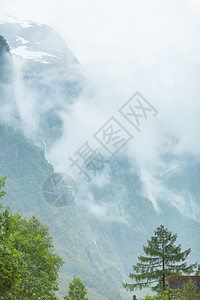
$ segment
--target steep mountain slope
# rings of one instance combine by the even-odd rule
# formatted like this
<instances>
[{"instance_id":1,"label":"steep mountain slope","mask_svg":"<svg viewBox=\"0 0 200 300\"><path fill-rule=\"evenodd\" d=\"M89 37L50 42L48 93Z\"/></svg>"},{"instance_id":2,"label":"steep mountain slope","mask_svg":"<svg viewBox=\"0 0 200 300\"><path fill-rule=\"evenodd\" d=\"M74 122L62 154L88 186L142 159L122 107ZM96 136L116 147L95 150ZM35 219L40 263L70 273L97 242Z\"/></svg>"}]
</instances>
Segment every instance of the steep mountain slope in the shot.
<instances>
[{"instance_id":1,"label":"steep mountain slope","mask_svg":"<svg viewBox=\"0 0 200 300\"><path fill-rule=\"evenodd\" d=\"M66 262L61 274L61 293L65 294L67 290L67 284L73 275L80 276L85 282L90 290L91 299L105 299L109 296L113 299L120 299L116 284L114 289L111 278L119 277L118 273L123 267L117 254L114 249L109 237L105 231L94 217L83 214L75 202L68 207L64 208L56 208L46 203L42 195L42 190L43 184L46 178L53 173L53 168L45 159L42 151L30 141L29 141L21 134L5 126L1 125L0 130L0 176L7 175L7 183L6 187L7 195L2 202L5 204L10 204L13 211L18 211L24 215L29 216L33 214L37 215L43 222L49 225L54 238L56 250L60 253ZM113 254L109 257L106 252Z\"/></svg>"},{"instance_id":2,"label":"steep mountain slope","mask_svg":"<svg viewBox=\"0 0 200 300\"><path fill-rule=\"evenodd\" d=\"M0 34L6 38L13 58L15 78L13 87L15 96L15 109L21 122L14 125L17 127L21 127L29 137L42 146L46 143L46 147L52 144L62 133L62 120L60 116L63 110L67 110L70 103L76 100L82 90L85 79L78 62L63 40L53 29L48 26L28 21L21 22L15 18L8 17L4 18L0 18ZM26 99L26 105L22 105L22 99Z\"/></svg>"},{"instance_id":3,"label":"steep mountain slope","mask_svg":"<svg viewBox=\"0 0 200 300\"><path fill-rule=\"evenodd\" d=\"M0 34L4 34L8 41L13 55L12 69L8 79L1 80L0 108L9 103L9 118L1 119L0 134L0 175L7 175L7 196L4 201L9 203L14 211L18 211L26 215L36 214L43 222L48 224L54 237L56 249L66 262L61 274L60 289L60 295L66 294L67 284L74 274L79 276L86 284L89 289L89 299L130 299L131 295L122 289L122 282L126 281L132 265L142 251L142 246L153 233L154 228L162 223L178 234L178 240L184 248L192 247L191 261L199 260L200 242L199 234L200 226L198 217L200 176L200 162L193 157L164 158L169 167L166 171L158 175L157 182L165 188L165 192L158 196L160 211L156 211L146 192L146 187L140 172L140 168L136 163L122 156L108 165L110 180L102 187L90 184L89 191L90 195L78 193L76 201L66 207L56 208L46 203L42 195L43 184L49 175L53 173L53 168L45 159L43 148L44 143L49 148L62 133L62 120L59 116L63 109L68 109L68 105L80 95L84 80L79 69L77 61L59 36L48 26L35 24L34 22L19 22L15 21L10 22L3 20L0 25ZM191 212L184 210L180 212L176 201L180 198L185 196L196 205ZM20 111L19 101L23 98L29 102L30 97L35 98L30 102L35 104L35 115L26 115L28 110ZM179 168L171 167L174 160L178 163ZM26 98L19 90L16 85L26 92ZM178 196L173 199L168 199L172 195ZM13 81L12 72L16 72ZM11 88L3 90L9 84ZM33 124L39 124L36 129Z\"/></svg>"},{"instance_id":4,"label":"steep mountain slope","mask_svg":"<svg viewBox=\"0 0 200 300\"><path fill-rule=\"evenodd\" d=\"M10 204L13 211L17 211L28 216L35 213L44 223L48 223L55 238L56 250L62 255L66 262L61 275L61 293L66 294L67 290L67 283L71 280L73 275L81 276L88 286L90 299L106 299L109 294L111 298L120 299L119 292L113 288L111 283L107 282L109 278L116 275L114 268L112 276L109 273L105 275L103 270L106 269L106 265L112 265L118 260L117 255L102 268L103 262L105 255L105 251L101 249L95 249L93 255L96 260L92 262L90 251L94 242L88 234L89 230L94 235L91 225L82 215L78 207L75 203L65 209L56 209L46 203L42 195L43 184L47 177L53 173L53 168L45 159L43 151L35 145L23 135L20 125L16 129L16 123L13 117L8 126L6 120L1 119L0 132L0 176L7 175L7 184L6 188L7 194L3 202ZM6 65L8 61L7 56L10 58L9 50L5 40L1 37L1 47L5 49L1 54L1 63L2 79L7 71ZM1 108L10 101L7 90L5 94L1 88L0 101ZM1 79L0 87L13 87L13 80ZM104 243L106 248L111 252L113 247L109 241L105 239ZM98 222L91 218L93 223L98 229ZM18 123L21 121L16 112ZM11 69L14 68L11 61ZM7 77L10 79L12 73ZM98 267L102 271L97 271ZM97 263L97 256L99 263Z\"/></svg>"},{"instance_id":5,"label":"steep mountain slope","mask_svg":"<svg viewBox=\"0 0 200 300\"><path fill-rule=\"evenodd\" d=\"M129 170L129 163L123 160L112 165L112 181L102 189L94 190L96 205L103 207L105 203L110 204L110 219L96 217L81 205L81 199L77 199L78 203L74 203L64 208L55 208L46 203L42 195L42 185L46 178L53 172L53 168L47 163L41 150L20 134L8 128L1 126L0 143L1 147L0 154L0 163L1 175L7 174L7 195L3 203L9 203L14 211L18 211L28 216L34 213L45 223L49 224L55 243L56 250L62 255L66 262L61 274L60 287L60 293L64 295L66 291L66 286L72 275L80 276L90 290L89 294L91 299L128 299L128 293L124 292L121 287L122 280L128 280L127 276L131 270L131 265L136 262L136 256L142 252L142 246L153 232L154 228L162 222L171 229L178 233L179 240L184 248L192 247L191 261L197 260L200 249L199 236L200 227L198 223L182 216L177 210L164 202L162 206L162 214L157 214L149 200L142 195L142 184L137 173ZM113 220L111 206L114 210L118 209L121 219ZM121 220L125 212L127 224ZM122 298L118 295L120 290Z\"/></svg>"}]
</instances>

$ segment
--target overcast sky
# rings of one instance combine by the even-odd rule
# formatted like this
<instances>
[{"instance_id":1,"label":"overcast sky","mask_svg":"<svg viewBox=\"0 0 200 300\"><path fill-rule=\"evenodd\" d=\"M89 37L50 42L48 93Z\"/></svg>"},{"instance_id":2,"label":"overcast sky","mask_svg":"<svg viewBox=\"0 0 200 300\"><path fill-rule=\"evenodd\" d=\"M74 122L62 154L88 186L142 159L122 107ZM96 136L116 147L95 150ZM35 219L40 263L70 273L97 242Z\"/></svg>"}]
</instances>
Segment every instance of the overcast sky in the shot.
<instances>
[{"instance_id":1,"label":"overcast sky","mask_svg":"<svg viewBox=\"0 0 200 300\"><path fill-rule=\"evenodd\" d=\"M86 62L96 60L100 56L104 58L112 56L112 59L123 59L136 56L145 61L151 60L153 55L157 55L166 47L171 47L173 43L176 49L178 38L180 47L184 46L186 53L189 47L186 42L185 37L190 43L191 28L195 25L195 21L198 21L200 9L200 1L196 0L170 0L166 1L154 0L71 0L59 0L55 1L39 0L30 1L22 0L1 0L0 5L0 13L19 17L25 19L30 19L53 26L65 39L68 44L81 62Z\"/></svg>"}]
</instances>

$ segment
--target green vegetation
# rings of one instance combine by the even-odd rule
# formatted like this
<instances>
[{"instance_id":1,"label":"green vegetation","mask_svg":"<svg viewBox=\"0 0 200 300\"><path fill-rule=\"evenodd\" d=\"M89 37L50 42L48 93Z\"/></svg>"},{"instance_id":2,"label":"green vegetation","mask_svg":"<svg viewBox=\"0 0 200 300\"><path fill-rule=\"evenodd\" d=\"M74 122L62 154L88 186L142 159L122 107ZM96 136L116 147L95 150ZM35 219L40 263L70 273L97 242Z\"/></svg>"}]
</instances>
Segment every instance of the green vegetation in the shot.
<instances>
[{"instance_id":1,"label":"green vegetation","mask_svg":"<svg viewBox=\"0 0 200 300\"><path fill-rule=\"evenodd\" d=\"M21 261L19 252L14 248L11 241L10 230L10 225L13 220L12 214L11 216L8 206L4 210L0 203L0 297L4 296L11 291L13 287L17 285L20 282L21 276L24 272L24 267ZM1 189L5 184L5 177L0 178L0 200L6 193Z\"/></svg>"},{"instance_id":2,"label":"green vegetation","mask_svg":"<svg viewBox=\"0 0 200 300\"><path fill-rule=\"evenodd\" d=\"M73 275L79 276L86 285L88 290L88 299L106 300L108 297L112 299L121 299L118 288L121 282L121 278L118 274L123 267L121 262L118 258L117 254L107 232L101 228L103 227L94 216L87 214L74 203L61 209L47 204L42 195L43 182L54 172L52 167L45 159L43 151L26 138L18 131L14 131L11 127L0 125L0 176L7 175L6 186L6 194L2 201L3 205L9 204L13 212L17 211L23 216L30 218L32 214L38 217L43 224L49 224L50 232L53 237L56 251L66 262L61 269L61 273L59 277L59 290L57 293L60 298L66 295L66 285L73 279ZM110 283L108 279L116 275L118 282ZM123 290L125 295L124 299L128 299L127 291ZM94 245L93 235L99 246ZM107 254L105 258L105 251Z\"/></svg>"},{"instance_id":3,"label":"green vegetation","mask_svg":"<svg viewBox=\"0 0 200 300\"><path fill-rule=\"evenodd\" d=\"M189 282L184 284L183 290L180 297L181 300L200 300L200 294L197 293L197 286L191 279Z\"/></svg>"},{"instance_id":4,"label":"green vegetation","mask_svg":"<svg viewBox=\"0 0 200 300\"><path fill-rule=\"evenodd\" d=\"M55 297L54 291L58 290L57 280L58 278L60 268L64 261L54 252L52 238L49 234L49 230L47 226L42 224L34 215L28 220L19 214L15 214L11 229L11 240L14 247L17 251L19 251L22 258L23 264L27 272L21 279L20 283L18 284L13 293L17 298L22 297L26 299L46 299L47 296L53 299L53 295Z\"/></svg>"},{"instance_id":5,"label":"green vegetation","mask_svg":"<svg viewBox=\"0 0 200 300\"><path fill-rule=\"evenodd\" d=\"M81 281L79 278L74 276L72 281L73 282L69 283L69 290L68 295L67 295L63 298L66 300L87 300L89 299L85 297L87 294L87 290L85 286Z\"/></svg>"},{"instance_id":6,"label":"green vegetation","mask_svg":"<svg viewBox=\"0 0 200 300\"><path fill-rule=\"evenodd\" d=\"M137 260L141 261L132 267L137 274L131 273L129 276L130 278L135 280L137 282L133 284L122 284L125 288L131 291L135 290L137 288L141 289L145 287L149 287L152 286L152 290L159 292L165 291L168 285L168 281L170 276L180 275L184 273L189 274L193 272L197 264L188 265L185 261L191 251L191 249L186 250L182 252L181 249L181 245L176 246L175 243L177 239L177 234L173 234L166 228L162 224L154 231L154 235L149 242L147 240L148 246L143 246L143 250L147 256L139 256Z\"/></svg>"},{"instance_id":7,"label":"green vegetation","mask_svg":"<svg viewBox=\"0 0 200 300\"><path fill-rule=\"evenodd\" d=\"M171 289L168 287L161 295L157 296L151 296L147 295L143 298L140 298L140 300L200 300L200 294L197 293L197 285L191 280L183 285L183 290L177 289Z\"/></svg>"},{"instance_id":8,"label":"green vegetation","mask_svg":"<svg viewBox=\"0 0 200 300\"><path fill-rule=\"evenodd\" d=\"M101 300L112 299L129 299L130 295L126 291L122 289L120 298L119 291L122 280L121 273L126 278L132 258L133 258L133 264L137 263L134 257L139 252L146 239L151 227L155 228L161 221L149 201L140 196L140 182L136 173L132 176L127 177L128 164L123 168L122 162L118 167L117 163L113 163L112 167L114 176L113 182L105 185L103 189L95 189L95 196L98 203L103 203L104 199L111 202L118 201L115 197L116 189L120 189L119 199L124 199L123 206L125 211L129 210L135 218L129 219L132 228L127 229L126 224L115 222L102 222L86 211L83 207L79 208L75 203L61 209L52 207L45 202L42 195L42 186L47 177L53 173L53 167L46 161L42 150L27 139L20 133L5 126L0 126L0 177L7 173L6 188L7 195L2 199L2 203L8 203L11 207L12 211L17 211L24 216L30 217L34 213L44 224L48 224L52 237L53 235L56 252L66 261L65 265L61 268L61 273L59 281L59 289L58 294L60 298L66 295L66 284L70 282L74 275L79 276L86 285L88 290L88 298ZM195 253L199 253L199 228L195 222L188 219L183 219L179 214L177 220L177 214L174 208L173 215L177 222L173 229L178 228L178 234L186 249L191 246ZM184 231L180 229L184 220L187 224ZM115 282L111 283L109 278L114 278ZM168 206L169 214L173 213ZM125 181L126 194L123 187ZM188 234L191 238L188 244ZM145 220L148 218L148 227ZM98 245L94 244L93 237ZM118 169L121 172L114 171Z\"/></svg>"},{"instance_id":9,"label":"green vegetation","mask_svg":"<svg viewBox=\"0 0 200 300\"><path fill-rule=\"evenodd\" d=\"M54 292L58 290L57 282L60 268L64 261L54 251L52 238L49 234L49 230L47 226L42 224L34 215L28 220L17 213L12 214L7 206L4 210L0 205L0 296L4 299L31 299L35 300L40 299L57 299L56 295ZM5 184L5 177L0 179L0 198L1 198L6 194L2 189Z\"/></svg>"}]
</instances>

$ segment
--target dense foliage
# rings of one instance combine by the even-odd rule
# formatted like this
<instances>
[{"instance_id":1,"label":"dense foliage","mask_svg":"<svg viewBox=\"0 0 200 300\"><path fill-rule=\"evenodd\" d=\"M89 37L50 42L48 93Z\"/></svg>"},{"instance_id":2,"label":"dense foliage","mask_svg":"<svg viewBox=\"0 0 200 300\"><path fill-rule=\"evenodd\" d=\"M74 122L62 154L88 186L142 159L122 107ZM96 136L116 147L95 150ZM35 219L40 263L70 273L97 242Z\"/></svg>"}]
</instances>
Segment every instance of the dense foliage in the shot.
<instances>
[{"instance_id":1,"label":"dense foliage","mask_svg":"<svg viewBox=\"0 0 200 300\"><path fill-rule=\"evenodd\" d=\"M48 227L42 224L34 215L28 220L20 215L15 213L14 217L14 221L12 225L12 233L11 240L15 249L20 252L24 266L27 272L27 274L23 276L13 294L18 298L21 297L29 299L47 299L46 296L51 298L55 295L54 291L58 290L57 282L59 271L59 269L63 262L61 258L54 252L52 238L50 237Z\"/></svg>"},{"instance_id":2,"label":"dense foliage","mask_svg":"<svg viewBox=\"0 0 200 300\"><path fill-rule=\"evenodd\" d=\"M7 294L9 294L13 287L14 287L20 282L21 276L24 272L24 268L20 259L19 252L13 247L10 236L10 224L12 223L13 219L12 215L11 215L8 207L3 209L0 203L0 297L4 296ZM2 188L5 184L5 177L0 179L0 198L2 198L5 193Z\"/></svg>"},{"instance_id":3,"label":"dense foliage","mask_svg":"<svg viewBox=\"0 0 200 300\"><path fill-rule=\"evenodd\" d=\"M11 214L8 208L3 209L1 205L0 210L0 296L4 297L3 299L29 299L37 300L38 299L57 299L54 292L58 290L57 280L58 278L60 268L64 261L54 251L52 238L49 234L49 230L47 226L42 224L40 220L34 216L33 216L28 220L19 214ZM0 196L1 198L5 193L1 190L5 183L5 178L0 179Z\"/></svg>"},{"instance_id":4,"label":"dense foliage","mask_svg":"<svg viewBox=\"0 0 200 300\"><path fill-rule=\"evenodd\" d=\"M168 287L161 295L157 296L151 296L147 295L143 298L139 300L200 300L200 295L197 291L197 285L191 280L183 285L183 290L177 289L171 289Z\"/></svg>"}]
</instances>

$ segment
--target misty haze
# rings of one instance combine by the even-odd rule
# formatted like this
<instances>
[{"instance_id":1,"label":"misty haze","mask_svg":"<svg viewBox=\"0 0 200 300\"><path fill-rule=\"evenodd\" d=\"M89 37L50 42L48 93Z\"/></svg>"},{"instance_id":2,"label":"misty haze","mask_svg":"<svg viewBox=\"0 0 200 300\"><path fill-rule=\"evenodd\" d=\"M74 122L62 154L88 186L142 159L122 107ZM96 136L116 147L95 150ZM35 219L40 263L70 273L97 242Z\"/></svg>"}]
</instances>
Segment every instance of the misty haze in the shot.
<instances>
[{"instance_id":1,"label":"misty haze","mask_svg":"<svg viewBox=\"0 0 200 300\"><path fill-rule=\"evenodd\" d=\"M0 2L0 299L39 299L122 300L135 299L139 300L178 299L200 299L200 142L200 113L199 70L200 52L199 34L200 28L200 3L196 0L173 1L161 2L157 0L82 1L18 1L8 0Z\"/></svg>"}]
</instances>

